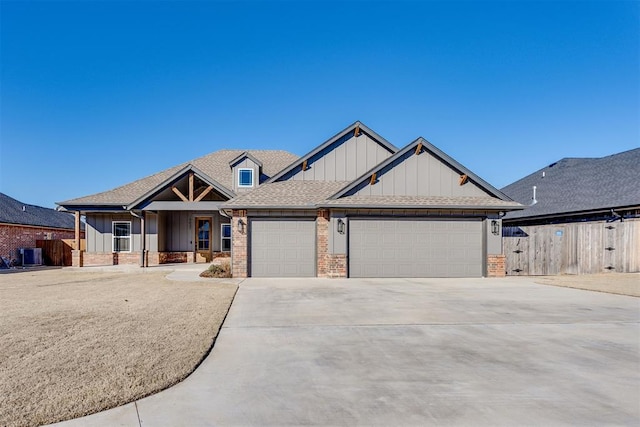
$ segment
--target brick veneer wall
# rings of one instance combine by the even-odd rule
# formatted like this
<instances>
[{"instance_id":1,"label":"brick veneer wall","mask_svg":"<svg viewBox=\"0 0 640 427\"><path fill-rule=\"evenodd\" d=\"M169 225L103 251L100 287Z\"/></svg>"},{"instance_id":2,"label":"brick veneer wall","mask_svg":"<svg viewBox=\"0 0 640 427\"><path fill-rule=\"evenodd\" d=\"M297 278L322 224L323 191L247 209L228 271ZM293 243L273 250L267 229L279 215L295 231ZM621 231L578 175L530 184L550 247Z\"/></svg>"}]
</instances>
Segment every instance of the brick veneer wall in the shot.
<instances>
[{"instance_id":1,"label":"brick veneer wall","mask_svg":"<svg viewBox=\"0 0 640 427\"><path fill-rule=\"evenodd\" d=\"M318 210L316 222L316 244L317 266L317 277L328 277L328 265L329 261L328 246L329 220L329 212L326 210Z\"/></svg>"},{"instance_id":2,"label":"brick veneer wall","mask_svg":"<svg viewBox=\"0 0 640 427\"><path fill-rule=\"evenodd\" d=\"M60 229L43 227L3 224L0 224L0 256L11 259L20 259L19 252L20 248L36 248L36 240L57 239L75 239L75 230Z\"/></svg>"},{"instance_id":3,"label":"brick veneer wall","mask_svg":"<svg viewBox=\"0 0 640 427\"><path fill-rule=\"evenodd\" d=\"M329 254L327 257L327 277L332 278L347 278L347 258L346 254Z\"/></svg>"},{"instance_id":4,"label":"brick veneer wall","mask_svg":"<svg viewBox=\"0 0 640 427\"><path fill-rule=\"evenodd\" d=\"M487 277L506 277L506 265L505 261L506 257L505 255L489 255L487 261Z\"/></svg>"},{"instance_id":5,"label":"brick veneer wall","mask_svg":"<svg viewBox=\"0 0 640 427\"><path fill-rule=\"evenodd\" d=\"M249 232L248 227L247 214L246 210L233 210L232 215L233 218L231 222L232 232L232 251L231 255L232 277L237 278L246 278L248 275L248 253L247 236ZM244 229L244 233L240 232L238 224L240 220L245 224Z\"/></svg>"}]
</instances>

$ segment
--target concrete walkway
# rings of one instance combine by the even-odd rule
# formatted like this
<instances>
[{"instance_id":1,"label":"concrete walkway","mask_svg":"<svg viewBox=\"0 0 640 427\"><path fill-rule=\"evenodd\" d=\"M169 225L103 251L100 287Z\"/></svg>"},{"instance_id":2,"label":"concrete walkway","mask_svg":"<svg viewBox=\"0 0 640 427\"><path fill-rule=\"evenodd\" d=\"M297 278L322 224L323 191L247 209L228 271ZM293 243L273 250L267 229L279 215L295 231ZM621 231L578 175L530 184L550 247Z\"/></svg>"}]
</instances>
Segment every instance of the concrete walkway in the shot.
<instances>
[{"instance_id":1,"label":"concrete walkway","mask_svg":"<svg viewBox=\"0 0 640 427\"><path fill-rule=\"evenodd\" d=\"M499 279L398 279L394 280L250 279L243 281L212 353L190 377L172 388L123 407L60 424L68 426L365 425L634 425L640 424L640 298L539 285L526 278Z\"/></svg>"}]
</instances>

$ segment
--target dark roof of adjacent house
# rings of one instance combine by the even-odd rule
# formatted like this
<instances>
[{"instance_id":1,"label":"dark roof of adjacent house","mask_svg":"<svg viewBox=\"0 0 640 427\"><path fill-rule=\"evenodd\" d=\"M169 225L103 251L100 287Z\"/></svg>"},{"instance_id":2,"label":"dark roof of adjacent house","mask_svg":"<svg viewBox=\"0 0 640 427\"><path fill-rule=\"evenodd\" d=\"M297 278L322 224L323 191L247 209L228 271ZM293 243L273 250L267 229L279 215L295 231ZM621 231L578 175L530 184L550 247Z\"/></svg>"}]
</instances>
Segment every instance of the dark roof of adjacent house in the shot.
<instances>
[{"instance_id":1,"label":"dark roof of adjacent house","mask_svg":"<svg viewBox=\"0 0 640 427\"><path fill-rule=\"evenodd\" d=\"M73 214L62 212L47 208L23 203L0 192L0 223L4 223L20 225L38 226L52 228L71 229L75 229L75 220Z\"/></svg>"},{"instance_id":2,"label":"dark roof of adjacent house","mask_svg":"<svg viewBox=\"0 0 640 427\"><path fill-rule=\"evenodd\" d=\"M221 150L173 167L111 190L58 203L63 206L102 205L129 205L157 187L183 169L191 165L228 189L228 192L233 193L233 176L230 162L242 155L247 154L261 162L263 166L262 173L268 176L272 176L297 158L294 154L281 150Z\"/></svg>"},{"instance_id":3,"label":"dark roof of adjacent house","mask_svg":"<svg viewBox=\"0 0 640 427\"><path fill-rule=\"evenodd\" d=\"M503 192L513 199L525 205L531 204L533 195L533 186L536 186L536 203L522 211L509 212L504 220L521 219L546 218L580 214L625 207L640 206L640 148L631 150L600 158L564 158L529 175L503 188Z\"/></svg>"}]
</instances>

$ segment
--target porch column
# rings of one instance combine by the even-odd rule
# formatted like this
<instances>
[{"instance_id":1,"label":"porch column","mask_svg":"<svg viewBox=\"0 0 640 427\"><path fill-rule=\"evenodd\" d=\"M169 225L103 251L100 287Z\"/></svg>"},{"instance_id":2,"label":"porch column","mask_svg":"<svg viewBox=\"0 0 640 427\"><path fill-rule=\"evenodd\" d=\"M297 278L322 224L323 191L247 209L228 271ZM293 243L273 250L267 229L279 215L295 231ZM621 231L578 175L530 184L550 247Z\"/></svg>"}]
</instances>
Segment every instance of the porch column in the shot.
<instances>
[{"instance_id":1,"label":"porch column","mask_svg":"<svg viewBox=\"0 0 640 427\"><path fill-rule=\"evenodd\" d=\"M75 249L77 250L81 250L81 239L80 228L81 230L80 223L80 211L75 211L74 215L75 217Z\"/></svg>"},{"instance_id":2,"label":"porch column","mask_svg":"<svg viewBox=\"0 0 640 427\"><path fill-rule=\"evenodd\" d=\"M140 232L141 238L141 248L140 263L140 267L145 267L147 266L145 254L146 250L146 226L145 224L146 212L142 211L140 218L141 234Z\"/></svg>"},{"instance_id":3,"label":"porch column","mask_svg":"<svg viewBox=\"0 0 640 427\"><path fill-rule=\"evenodd\" d=\"M81 249L81 242L80 211L75 211L74 213L75 223L74 227L75 231L74 240L74 247L72 251L72 267L83 267L83 253Z\"/></svg>"}]
</instances>

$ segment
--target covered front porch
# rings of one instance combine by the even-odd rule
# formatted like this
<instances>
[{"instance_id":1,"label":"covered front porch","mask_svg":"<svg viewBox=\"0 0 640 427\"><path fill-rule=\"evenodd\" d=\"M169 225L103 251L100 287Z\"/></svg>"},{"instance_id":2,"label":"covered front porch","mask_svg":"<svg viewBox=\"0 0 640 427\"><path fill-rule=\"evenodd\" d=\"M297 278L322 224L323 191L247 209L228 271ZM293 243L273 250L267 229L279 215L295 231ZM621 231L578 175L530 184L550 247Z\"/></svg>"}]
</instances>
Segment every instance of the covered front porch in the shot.
<instances>
[{"instance_id":1,"label":"covered front porch","mask_svg":"<svg viewBox=\"0 0 640 427\"><path fill-rule=\"evenodd\" d=\"M145 266L173 263L186 263L211 262L215 256L229 256L231 248L231 234L230 219L216 210L200 210L143 210L139 212L105 212L85 214L87 241L86 251L74 253L74 266L134 264Z\"/></svg>"}]
</instances>

